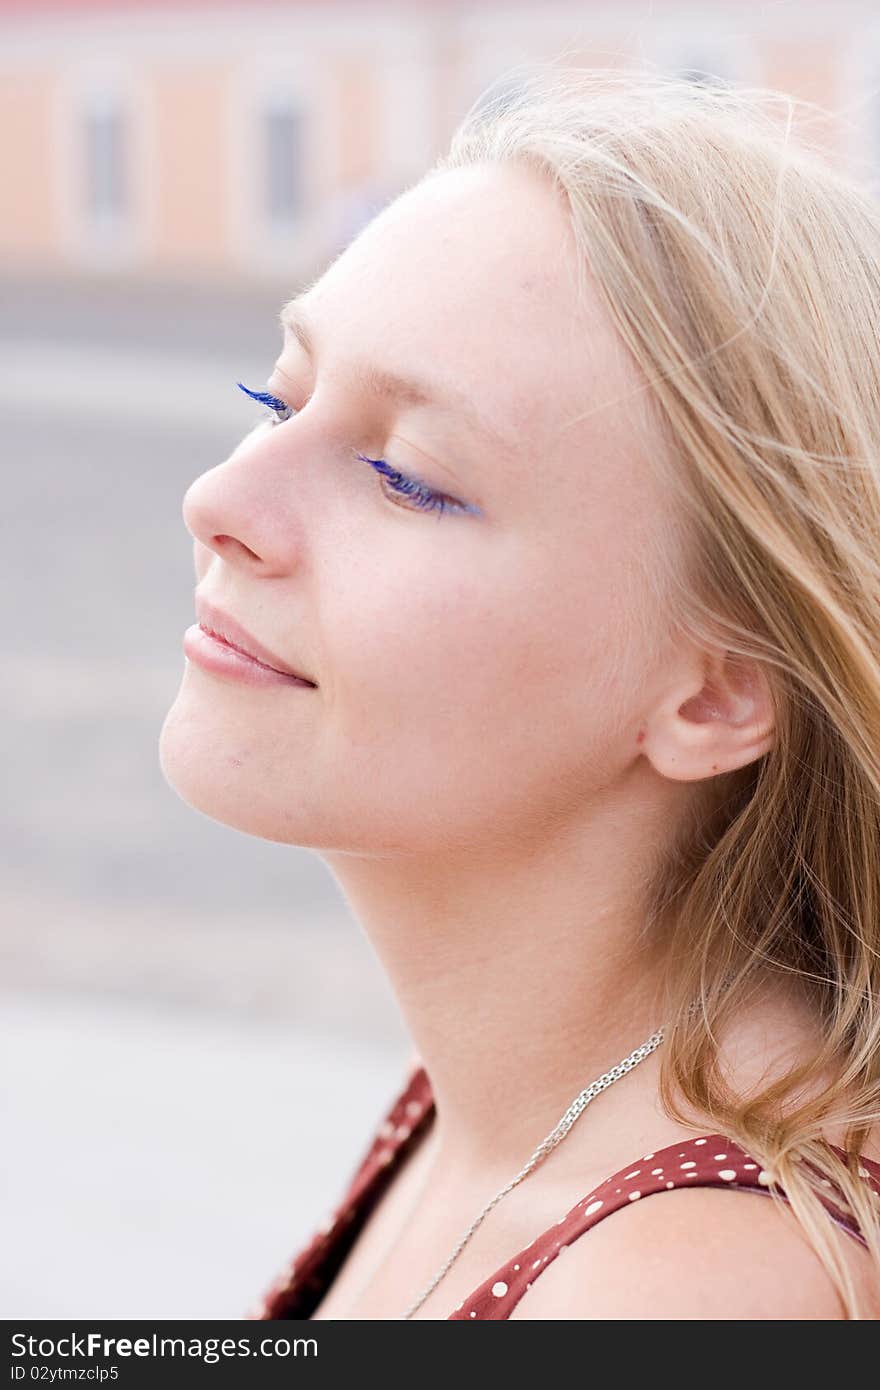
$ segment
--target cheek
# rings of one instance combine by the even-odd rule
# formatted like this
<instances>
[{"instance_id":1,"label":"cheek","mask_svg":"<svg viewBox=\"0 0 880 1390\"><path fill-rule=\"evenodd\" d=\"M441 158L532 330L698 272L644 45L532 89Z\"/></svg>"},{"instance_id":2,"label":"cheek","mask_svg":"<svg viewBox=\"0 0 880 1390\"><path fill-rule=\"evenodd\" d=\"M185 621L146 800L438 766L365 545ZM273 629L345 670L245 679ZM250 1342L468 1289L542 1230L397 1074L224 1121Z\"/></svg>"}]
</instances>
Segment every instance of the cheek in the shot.
<instances>
[{"instance_id":1,"label":"cheek","mask_svg":"<svg viewBox=\"0 0 880 1390\"><path fill-rule=\"evenodd\" d=\"M492 635L492 607L483 599L478 607L451 587L442 598L439 590L404 585L379 592L372 590L370 606L348 611L329 627L334 632L333 687L337 731L352 748L386 742L400 746L402 741L418 741L428 748L447 743L475 701L475 695L487 686L496 657Z\"/></svg>"},{"instance_id":2,"label":"cheek","mask_svg":"<svg viewBox=\"0 0 880 1390\"><path fill-rule=\"evenodd\" d=\"M399 806L432 798L437 815L461 808L462 791L483 814L497 814L499 800L508 797L512 805L553 793L581 756L592 760L610 702L602 664L609 637L597 620L603 600L574 605L560 586L518 554L488 565L477 576L422 571L407 584L373 586L341 603L336 619L328 620L327 631L334 633L332 735L335 742L333 757L344 777L357 775Z\"/></svg>"}]
</instances>

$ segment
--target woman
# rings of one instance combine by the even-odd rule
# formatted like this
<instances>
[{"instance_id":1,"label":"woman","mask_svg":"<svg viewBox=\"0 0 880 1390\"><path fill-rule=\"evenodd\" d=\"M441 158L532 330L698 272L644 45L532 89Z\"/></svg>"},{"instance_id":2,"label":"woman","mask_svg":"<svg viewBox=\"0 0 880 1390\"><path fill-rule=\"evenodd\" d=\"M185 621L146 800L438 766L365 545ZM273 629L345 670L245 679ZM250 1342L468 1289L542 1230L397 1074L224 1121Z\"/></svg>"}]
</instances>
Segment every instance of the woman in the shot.
<instances>
[{"instance_id":1,"label":"woman","mask_svg":"<svg viewBox=\"0 0 880 1390\"><path fill-rule=\"evenodd\" d=\"M880 1310L880 462L880 212L868 196L789 140L779 99L632 72L573 72L537 70L516 102L472 111L439 164L381 213L284 314L285 345L263 390L269 418L185 494L184 519L195 539L196 611L181 688L161 733L163 774L187 803L242 832L319 851L386 969L417 1050L410 1073L331 1220L278 1279L255 1316L313 1318L875 1318Z\"/></svg>"}]
</instances>

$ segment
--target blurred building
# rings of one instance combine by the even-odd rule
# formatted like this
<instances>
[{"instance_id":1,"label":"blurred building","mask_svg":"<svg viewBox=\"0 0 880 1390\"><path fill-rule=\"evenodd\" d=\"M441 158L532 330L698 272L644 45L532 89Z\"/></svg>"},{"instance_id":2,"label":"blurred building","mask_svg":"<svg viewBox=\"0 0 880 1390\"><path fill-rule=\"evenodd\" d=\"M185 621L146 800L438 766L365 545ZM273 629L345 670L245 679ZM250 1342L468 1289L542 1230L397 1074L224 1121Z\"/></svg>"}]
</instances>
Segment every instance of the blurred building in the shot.
<instances>
[{"instance_id":1,"label":"blurred building","mask_svg":"<svg viewBox=\"0 0 880 1390\"><path fill-rule=\"evenodd\" d=\"M308 276L444 147L457 121L487 87L516 64L546 57L597 66L637 63L773 86L848 114L832 140L841 159L874 160L873 57L880 29L871 3L694 5L641 0L456 3L452 0L311 0L182 0L0 0L0 189L0 268L214 279Z\"/></svg>"}]
</instances>

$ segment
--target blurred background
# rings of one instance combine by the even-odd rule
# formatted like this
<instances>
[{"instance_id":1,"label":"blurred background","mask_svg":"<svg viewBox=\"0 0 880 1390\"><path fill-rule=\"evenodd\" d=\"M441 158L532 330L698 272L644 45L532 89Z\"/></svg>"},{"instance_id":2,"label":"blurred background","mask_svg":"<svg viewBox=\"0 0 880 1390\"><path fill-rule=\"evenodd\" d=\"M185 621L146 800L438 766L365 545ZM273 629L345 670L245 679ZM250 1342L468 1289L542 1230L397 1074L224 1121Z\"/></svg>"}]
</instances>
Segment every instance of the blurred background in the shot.
<instances>
[{"instance_id":1,"label":"blurred background","mask_svg":"<svg viewBox=\"0 0 880 1390\"><path fill-rule=\"evenodd\" d=\"M0 854L3 1182L0 1293L4 1318L240 1318L337 1202L381 1115L401 1087L412 1049L382 973L323 865L311 852L256 840L218 825L181 803L158 771L157 736L183 673L182 633L192 621L193 553L179 510L188 483L227 455L255 417L234 382L263 383L279 350L278 309L444 148L458 120L491 86L516 88L516 65L544 59L588 66L638 65L777 88L817 104L816 133L833 161L874 182L880 162L880 18L873 3L692 3L382 0L201 0L0 0L0 387L6 558L3 703L7 791Z\"/></svg>"}]
</instances>

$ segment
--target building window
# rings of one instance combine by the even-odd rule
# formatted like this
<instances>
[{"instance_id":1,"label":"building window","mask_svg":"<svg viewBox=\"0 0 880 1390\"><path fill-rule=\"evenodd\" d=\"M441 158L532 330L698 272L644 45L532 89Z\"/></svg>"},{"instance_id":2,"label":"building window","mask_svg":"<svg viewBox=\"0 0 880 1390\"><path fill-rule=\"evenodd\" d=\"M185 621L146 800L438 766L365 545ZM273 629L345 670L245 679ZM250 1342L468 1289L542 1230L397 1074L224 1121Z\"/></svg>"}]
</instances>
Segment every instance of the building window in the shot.
<instances>
[{"instance_id":1,"label":"building window","mask_svg":"<svg viewBox=\"0 0 880 1390\"><path fill-rule=\"evenodd\" d=\"M88 222L93 226L114 227L124 222L129 210L128 163L127 155L128 135L125 114L120 104L109 98L90 103L84 113L85 208Z\"/></svg>"},{"instance_id":2,"label":"building window","mask_svg":"<svg viewBox=\"0 0 880 1390\"><path fill-rule=\"evenodd\" d=\"M264 204L267 221L273 229L285 229L295 223L301 215L303 203L302 170L303 166L303 114L293 101L273 100L265 110L263 131L265 180L264 187Z\"/></svg>"}]
</instances>

